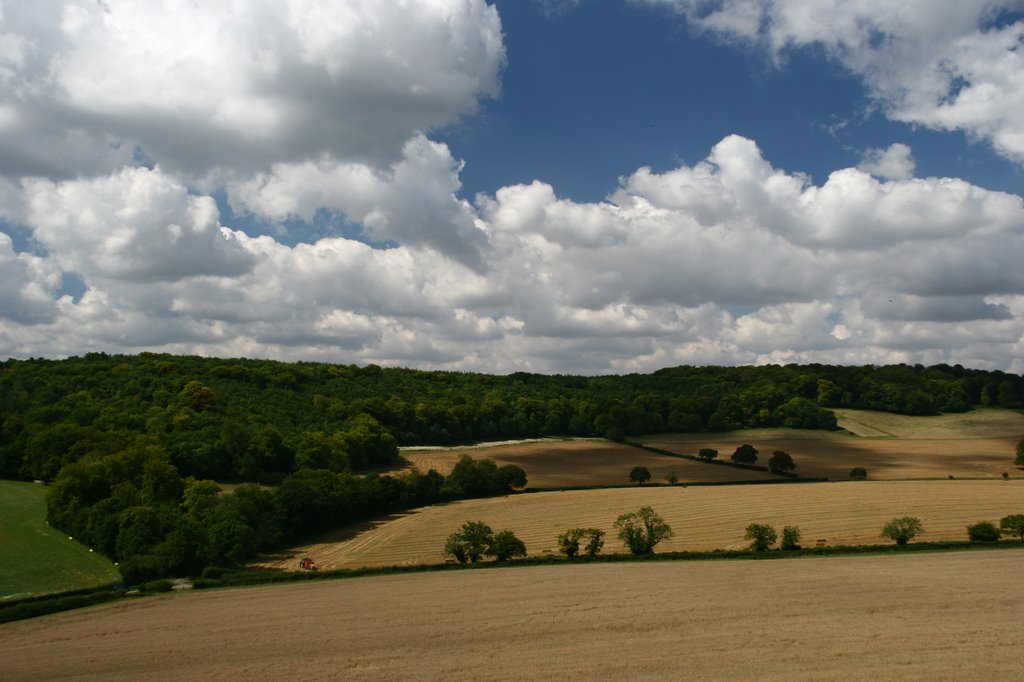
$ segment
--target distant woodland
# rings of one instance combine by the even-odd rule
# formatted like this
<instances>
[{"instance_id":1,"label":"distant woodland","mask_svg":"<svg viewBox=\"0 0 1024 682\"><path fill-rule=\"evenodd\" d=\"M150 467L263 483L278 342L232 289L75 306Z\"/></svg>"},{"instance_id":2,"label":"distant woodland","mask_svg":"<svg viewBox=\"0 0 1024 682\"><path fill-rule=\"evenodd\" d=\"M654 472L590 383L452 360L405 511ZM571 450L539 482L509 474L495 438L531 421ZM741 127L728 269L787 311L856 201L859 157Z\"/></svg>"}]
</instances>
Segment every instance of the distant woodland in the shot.
<instances>
[{"instance_id":1,"label":"distant woodland","mask_svg":"<svg viewBox=\"0 0 1024 682\"><path fill-rule=\"evenodd\" d=\"M374 473L397 461L399 444L440 444L544 436L595 436L616 439L661 432L723 431L760 426L824 429L837 427L831 407L861 408L917 415L968 411L977 406L1024 407L1024 377L952 366L861 366L674 367L647 374L588 377L520 373L504 376L391 368L142 354L135 356L88 355L61 360L9 360L0 364L0 475L4 478L49 481L49 522L118 561L128 582L172 574L195 574L205 567L236 564L258 553L352 521L447 499L495 494L523 484L521 472L502 470L486 460L464 463L446 478L433 471L385 475Z\"/></svg>"}]
</instances>

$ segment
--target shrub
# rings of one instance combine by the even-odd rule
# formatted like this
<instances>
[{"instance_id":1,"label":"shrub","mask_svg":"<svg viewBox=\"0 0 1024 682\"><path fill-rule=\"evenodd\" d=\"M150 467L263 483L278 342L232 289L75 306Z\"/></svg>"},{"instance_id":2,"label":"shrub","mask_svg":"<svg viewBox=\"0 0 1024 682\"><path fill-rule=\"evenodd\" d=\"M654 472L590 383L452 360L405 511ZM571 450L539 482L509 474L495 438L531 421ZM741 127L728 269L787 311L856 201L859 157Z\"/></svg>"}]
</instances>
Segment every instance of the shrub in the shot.
<instances>
[{"instance_id":1,"label":"shrub","mask_svg":"<svg viewBox=\"0 0 1024 682\"><path fill-rule=\"evenodd\" d=\"M131 557L120 562L118 568L126 585L137 585L157 578L165 572L164 561L159 557L152 555L145 554Z\"/></svg>"},{"instance_id":2,"label":"shrub","mask_svg":"<svg viewBox=\"0 0 1024 682\"><path fill-rule=\"evenodd\" d=\"M769 469L773 472L778 473L792 471L796 466L791 456L783 450L776 450L773 454L768 463Z\"/></svg>"},{"instance_id":3,"label":"shrub","mask_svg":"<svg viewBox=\"0 0 1024 682\"><path fill-rule=\"evenodd\" d=\"M570 528L557 537L560 552L564 554L569 558L573 558L579 554L579 545L584 533L584 529L580 528Z\"/></svg>"},{"instance_id":4,"label":"shrub","mask_svg":"<svg viewBox=\"0 0 1024 682\"><path fill-rule=\"evenodd\" d=\"M797 550L801 548L799 543L802 534L798 527L794 526L786 526L783 530L781 544L781 549L786 550Z\"/></svg>"},{"instance_id":5,"label":"shrub","mask_svg":"<svg viewBox=\"0 0 1024 682\"><path fill-rule=\"evenodd\" d=\"M1002 474L1002 478L1005 480L1009 480L1009 476L1008 472L1003 472Z\"/></svg>"},{"instance_id":6,"label":"shrub","mask_svg":"<svg viewBox=\"0 0 1024 682\"><path fill-rule=\"evenodd\" d=\"M487 553L494 539L494 534L491 528L481 521L466 521L460 530L449 536L444 547L444 553L446 557L451 557L460 563L474 563Z\"/></svg>"},{"instance_id":7,"label":"shrub","mask_svg":"<svg viewBox=\"0 0 1024 682\"><path fill-rule=\"evenodd\" d=\"M777 539L777 533L772 526L764 524L758 524L754 523L747 526L745 535L745 539L752 541L750 547L753 551L761 552L768 551Z\"/></svg>"},{"instance_id":8,"label":"shrub","mask_svg":"<svg viewBox=\"0 0 1024 682\"><path fill-rule=\"evenodd\" d=\"M620 538L634 555L644 555L653 553L653 548L662 540L672 537L673 531L669 525L649 507L642 507L639 511L621 514L613 525L618 529Z\"/></svg>"},{"instance_id":9,"label":"shrub","mask_svg":"<svg viewBox=\"0 0 1024 682\"><path fill-rule=\"evenodd\" d=\"M921 520L915 517L907 516L906 517L896 518L887 523L882 529L881 536L889 538L895 541L897 545L904 545L914 538L917 534L925 532Z\"/></svg>"},{"instance_id":10,"label":"shrub","mask_svg":"<svg viewBox=\"0 0 1024 682\"><path fill-rule=\"evenodd\" d=\"M1000 527L1002 531L1012 536L1019 536L1024 542L1024 514L1016 514L1003 517L1000 522Z\"/></svg>"},{"instance_id":11,"label":"shrub","mask_svg":"<svg viewBox=\"0 0 1024 682\"><path fill-rule=\"evenodd\" d=\"M630 472L629 477L630 481L635 482L639 485L641 485L645 482L651 480L651 473L645 466L635 466Z\"/></svg>"},{"instance_id":12,"label":"shrub","mask_svg":"<svg viewBox=\"0 0 1024 682\"><path fill-rule=\"evenodd\" d=\"M585 537L587 541L583 551L587 556L592 557L597 555L603 546L605 531L595 528L570 528L558 536L560 552L573 559L580 553L580 543Z\"/></svg>"},{"instance_id":13,"label":"shrub","mask_svg":"<svg viewBox=\"0 0 1024 682\"><path fill-rule=\"evenodd\" d=\"M511 531L507 530L503 530L494 535L494 537L487 551L487 554L494 557L497 561L507 561L513 558L522 557L526 557L527 553L525 544Z\"/></svg>"},{"instance_id":14,"label":"shrub","mask_svg":"<svg viewBox=\"0 0 1024 682\"><path fill-rule=\"evenodd\" d=\"M758 455L758 450L751 445L747 444L741 444L734 452L731 458L735 464L743 466L751 466L757 463Z\"/></svg>"},{"instance_id":15,"label":"shrub","mask_svg":"<svg viewBox=\"0 0 1024 682\"><path fill-rule=\"evenodd\" d=\"M585 529L588 540L583 552L589 557L593 557L597 555L603 547L604 541L605 531L594 528Z\"/></svg>"},{"instance_id":16,"label":"shrub","mask_svg":"<svg viewBox=\"0 0 1024 682\"><path fill-rule=\"evenodd\" d=\"M1001 532L993 523L987 521L983 521L972 525L967 526L967 530L969 538L972 542L994 542L1000 540Z\"/></svg>"},{"instance_id":17,"label":"shrub","mask_svg":"<svg viewBox=\"0 0 1024 682\"><path fill-rule=\"evenodd\" d=\"M140 586L143 592L170 592L173 588L173 584L170 580L162 579L158 579L147 582Z\"/></svg>"},{"instance_id":18,"label":"shrub","mask_svg":"<svg viewBox=\"0 0 1024 682\"><path fill-rule=\"evenodd\" d=\"M855 467L851 469L849 474L849 478L853 480L865 480L867 477L867 470L863 467Z\"/></svg>"}]
</instances>

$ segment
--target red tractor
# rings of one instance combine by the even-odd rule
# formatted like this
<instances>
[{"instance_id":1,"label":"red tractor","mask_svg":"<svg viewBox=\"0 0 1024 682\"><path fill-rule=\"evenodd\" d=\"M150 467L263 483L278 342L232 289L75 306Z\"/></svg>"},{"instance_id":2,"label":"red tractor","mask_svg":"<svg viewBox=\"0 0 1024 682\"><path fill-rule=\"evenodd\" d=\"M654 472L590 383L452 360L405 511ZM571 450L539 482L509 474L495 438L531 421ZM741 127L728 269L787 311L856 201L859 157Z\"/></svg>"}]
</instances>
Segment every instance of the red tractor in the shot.
<instances>
[{"instance_id":1,"label":"red tractor","mask_svg":"<svg viewBox=\"0 0 1024 682\"><path fill-rule=\"evenodd\" d=\"M308 557L303 557L299 563L299 568L305 570L311 570L315 571L318 570L316 563L312 558Z\"/></svg>"}]
</instances>

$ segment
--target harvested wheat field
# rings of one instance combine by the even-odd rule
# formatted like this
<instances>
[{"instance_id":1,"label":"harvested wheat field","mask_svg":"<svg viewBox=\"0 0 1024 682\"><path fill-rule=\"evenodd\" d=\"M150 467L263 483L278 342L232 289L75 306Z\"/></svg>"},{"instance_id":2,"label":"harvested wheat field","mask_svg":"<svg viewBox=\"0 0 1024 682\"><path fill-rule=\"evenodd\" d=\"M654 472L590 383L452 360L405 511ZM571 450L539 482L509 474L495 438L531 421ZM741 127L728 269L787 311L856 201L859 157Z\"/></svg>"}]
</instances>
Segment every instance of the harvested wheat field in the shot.
<instances>
[{"instance_id":1,"label":"harvested wheat field","mask_svg":"<svg viewBox=\"0 0 1024 682\"><path fill-rule=\"evenodd\" d=\"M542 441L476 448L410 450L403 451L403 457L423 472L432 468L445 475L449 474L457 461L463 455L494 460L498 465L515 464L527 473L529 487L552 488L592 485L620 485L629 483L629 471L636 466L646 466L652 474L652 483L663 483L665 474L675 472L680 482L707 482L763 480L773 478L773 474L708 464L659 454L626 445L600 440L573 440L569 441Z\"/></svg>"},{"instance_id":2,"label":"harvested wheat field","mask_svg":"<svg viewBox=\"0 0 1024 682\"><path fill-rule=\"evenodd\" d=\"M965 525L982 520L996 521L1012 513L1024 513L1024 481L926 481L860 482L688 487L653 487L537 493L464 501L429 507L394 516L381 522L333 534L319 542L292 549L291 555L269 558L260 565L294 571L296 554L313 556L322 569L374 566L441 563L444 540L467 520L482 520L495 530L510 529L525 542L530 556L558 552L556 535L573 525L607 530L606 552L626 552L614 531L613 522L622 513L650 505L672 526L676 536L658 545L658 551L730 549L745 548L744 531L748 523L769 523L779 530L788 524L801 527L805 544L812 545L821 538L830 545L879 543L881 526L894 517L912 515L922 519L928 540L966 539Z\"/></svg>"},{"instance_id":3,"label":"harvested wheat field","mask_svg":"<svg viewBox=\"0 0 1024 682\"><path fill-rule=\"evenodd\" d=\"M756 562L752 561L575 565L386 576L340 581L181 594L104 606L0 626L0 655L5 679L263 679L430 680L453 679L654 679L805 680L872 679L930 680L957 679L1019 680L1019 622L1024 609L1024 588L1019 580L1022 551L894 556L811 558Z\"/></svg>"},{"instance_id":4,"label":"harvested wheat field","mask_svg":"<svg viewBox=\"0 0 1024 682\"><path fill-rule=\"evenodd\" d=\"M684 454L695 454L701 447L719 450L719 458L727 460L741 443L749 443L759 450L758 464L766 465L773 451L782 450L791 455L796 465L795 473L808 477L827 477L833 480L846 480L852 467L864 467L872 480L947 478L951 475L958 478L1001 478L1003 471L1015 478L1024 478L1024 472L1013 466L1016 439L1004 438L947 440L927 439L760 439L738 440L729 434L712 440L696 441L676 441L663 437L651 443L660 448Z\"/></svg>"}]
</instances>

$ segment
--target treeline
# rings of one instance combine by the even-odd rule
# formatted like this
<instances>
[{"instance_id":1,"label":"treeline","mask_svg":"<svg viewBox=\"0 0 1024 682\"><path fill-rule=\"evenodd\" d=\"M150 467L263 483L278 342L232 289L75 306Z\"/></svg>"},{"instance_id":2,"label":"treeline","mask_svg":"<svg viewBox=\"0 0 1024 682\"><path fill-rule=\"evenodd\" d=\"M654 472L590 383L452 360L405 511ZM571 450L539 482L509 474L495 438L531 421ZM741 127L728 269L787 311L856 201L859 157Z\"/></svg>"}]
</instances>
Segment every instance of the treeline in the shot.
<instances>
[{"instance_id":1,"label":"treeline","mask_svg":"<svg viewBox=\"0 0 1024 682\"><path fill-rule=\"evenodd\" d=\"M198 575L207 566L234 566L265 552L356 521L447 500L501 494L526 485L525 471L513 465L498 467L491 460L463 457L447 478L433 470L424 473L414 470L398 475L336 473L325 469L302 469L286 476L274 488L246 482L227 492L216 481L182 478L160 447L133 446L110 455L91 454L62 468L47 494L48 522L116 561L126 582L132 585L164 575Z\"/></svg>"},{"instance_id":2,"label":"treeline","mask_svg":"<svg viewBox=\"0 0 1024 682\"><path fill-rule=\"evenodd\" d=\"M63 360L8 360L0 365L0 477L53 480L60 468L89 452L111 452L137 440L164 448L182 476L273 483L301 468L325 468L336 472L365 470L395 461L398 445L451 443L555 435L621 437L658 432L722 431L748 427L835 428L831 407L852 407L920 415L969 410L978 405L1021 407L1024 383L1019 375L946 366L841 367L820 365L747 367L675 367L644 375L585 377L517 373L506 376L257 360L233 360L149 354L126 356L91 355Z\"/></svg>"}]
</instances>

